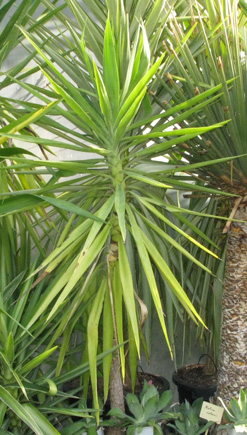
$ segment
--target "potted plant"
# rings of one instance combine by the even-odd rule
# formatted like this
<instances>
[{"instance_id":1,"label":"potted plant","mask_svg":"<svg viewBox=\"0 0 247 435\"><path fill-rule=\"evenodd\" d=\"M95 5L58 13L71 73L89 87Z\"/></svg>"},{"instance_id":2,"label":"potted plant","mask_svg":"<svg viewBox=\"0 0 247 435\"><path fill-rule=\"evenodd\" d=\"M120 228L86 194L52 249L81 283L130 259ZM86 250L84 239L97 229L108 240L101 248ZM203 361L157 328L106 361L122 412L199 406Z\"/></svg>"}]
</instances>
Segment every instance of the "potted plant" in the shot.
<instances>
[{"instance_id":1,"label":"potted plant","mask_svg":"<svg viewBox=\"0 0 247 435\"><path fill-rule=\"evenodd\" d=\"M124 413L120 408L111 409L107 415L114 417L108 421L105 421L105 425L110 426L114 426L127 428L127 435L135 435L139 434L143 435L162 434L161 423L169 419L177 417L172 411L163 411L170 405L172 398L172 394L170 390L165 391L161 396L154 386L145 381L144 386L140 394L140 400L134 393L128 393L126 396L126 402L128 407L129 413Z\"/></svg>"},{"instance_id":2,"label":"potted plant","mask_svg":"<svg viewBox=\"0 0 247 435\"><path fill-rule=\"evenodd\" d=\"M238 399L232 397L229 404L228 407L220 397L218 399L222 404L225 410L224 416L226 420L230 423L224 426L220 426L227 429L227 435L243 434L247 433L247 390L241 389L240 390Z\"/></svg>"},{"instance_id":3,"label":"potted plant","mask_svg":"<svg viewBox=\"0 0 247 435\"><path fill-rule=\"evenodd\" d=\"M177 408L177 418L173 420L175 420L174 424L169 422L168 421L168 426L174 429L176 434L185 435L198 435L206 433L207 435L209 429L214 423L209 421L207 422L199 417L203 401L203 398L198 398L191 404L187 401L181 404Z\"/></svg>"}]
</instances>

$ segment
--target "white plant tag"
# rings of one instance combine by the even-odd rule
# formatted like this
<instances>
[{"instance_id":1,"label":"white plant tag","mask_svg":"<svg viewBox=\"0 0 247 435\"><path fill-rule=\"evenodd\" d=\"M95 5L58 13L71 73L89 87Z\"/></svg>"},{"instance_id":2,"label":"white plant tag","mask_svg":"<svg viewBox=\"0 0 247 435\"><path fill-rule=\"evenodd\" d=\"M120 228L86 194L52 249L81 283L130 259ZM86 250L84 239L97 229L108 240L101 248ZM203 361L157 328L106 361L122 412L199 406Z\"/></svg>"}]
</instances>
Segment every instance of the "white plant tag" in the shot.
<instances>
[{"instance_id":1,"label":"white plant tag","mask_svg":"<svg viewBox=\"0 0 247 435\"><path fill-rule=\"evenodd\" d=\"M235 426L235 429L236 433L247 433L247 427L244 423L244 425L239 425Z\"/></svg>"},{"instance_id":2,"label":"white plant tag","mask_svg":"<svg viewBox=\"0 0 247 435\"><path fill-rule=\"evenodd\" d=\"M209 421L212 421L218 424L222 423L221 422L224 410L222 407L204 401L201 408L200 417Z\"/></svg>"}]
</instances>

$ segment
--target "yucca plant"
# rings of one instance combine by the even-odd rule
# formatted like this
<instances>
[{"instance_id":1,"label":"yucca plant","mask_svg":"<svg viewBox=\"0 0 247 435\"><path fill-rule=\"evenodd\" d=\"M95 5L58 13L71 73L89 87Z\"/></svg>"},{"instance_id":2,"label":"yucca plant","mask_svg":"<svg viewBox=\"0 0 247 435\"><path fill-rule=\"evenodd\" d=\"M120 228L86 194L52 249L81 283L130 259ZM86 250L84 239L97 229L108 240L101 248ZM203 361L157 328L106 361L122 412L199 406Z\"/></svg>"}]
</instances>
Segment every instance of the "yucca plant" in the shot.
<instances>
[{"instance_id":1,"label":"yucca plant","mask_svg":"<svg viewBox=\"0 0 247 435\"><path fill-rule=\"evenodd\" d=\"M171 251L176 250L209 273L209 269L194 257L175 239L174 235L179 234L209 254L217 256L180 228L185 223L192 233L200 235L210 244L210 240L199 231L195 225L181 213L181 208L172 204L168 194L170 189L178 188L183 191L201 191L217 195L220 190L189 184L177 174L182 167L186 172L196 167L156 161L176 145L223 125L224 121L214 126L173 129L176 125L217 100L221 84L184 102L179 106L166 110L164 105L160 107L149 88L155 85L157 75L165 59L163 40L164 28L170 13L165 2L159 0L145 4L141 1L95 2L87 1L82 4L74 0L67 0L66 4L72 11L77 22L57 19L58 34L43 26L31 32L21 28L22 32L37 52L36 61L41 66L49 84L45 89L22 82L17 76L14 80L39 99L40 105L18 101L20 107L15 112L33 116L33 122L56 135L56 139L39 138L35 133L13 135L13 123L1 132L2 137L75 152L74 157L68 161L14 158L14 163L6 168L14 174L26 172L50 175L47 184L31 190L18 190L13 198L5 194L0 209L1 214L39 206L46 207L54 206L54 210L63 210L62 220L58 219L61 230L52 250L38 270L44 269L39 282L48 275L54 278L39 300L25 328L30 329L41 315L50 310L47 322L65 305L67 314L63 318L60 330L64 331L68 321L83 322L87 329L87 356L89 360L95 408L98 408L96 360L99 345L106 351L128 338L128 359L134 387L143 324L152 306L156 309L165 338L172 354L168 333L172 331L174 309L180 313L184 310L198 323L201 319L173 272ZM123 379L125 378L125 350L121 346L119 352L113 359L110 353L103 361L104 393L106 399L111 379L110 391L115 392L117 399L121 398L122 379L117 383L120 359ZM91 304L86 321L81 319L80 308L87 301ZM165 303L161 301L160 293L162 286L165 290ZM113 400L112 406L123 407L123 402ZM42 110L50 115L34 119ZM67 331L67 340L72 333L72 328ZM54 120L55 115L60 115L60 121ZM46 0L46 5L52 9L52 4ZM58 375L62 367L61 363L57 369Z\"/></svg>"},{"instance_id":2,"label":"yucca plant","mask_svg":"<svg viewBox=\"0 0 247 435\"><path fill-rule=\"evenodd\" d=\"M56 218L51 221L42 207L38 207L33 211L33 200L37 205L41 201L33 196L24 200L15 198L11 206L4 210L0 219L0 365L1 390L0 395L0 421L1 433L24 434L32 433L41 434L59 434L55 426L67 426L73 416L82 419L87 415L82 409L72 408L68 401L73 394L82 394L80 387L66 395L63 391L64 384L77 379L89 370L88 363L77 359L76 353L81 352L81 331L74 327L73 343L65 339L60 349L60 359L54 352L57 348L57 341L63 332L61 325L62 318L67 316L66 324L69 331L73 322L69 320L66 310L46 322L44 315L36 319L31 328L25 327L33 313L38 299L48 284L47 280L32 288L37 274L30 275L46 255L49 244L56 235ZM0 42L1 94L0 123L3 131L14 132L19 131L28 135L36 134L30 126L34 115L37 123L41 114L39 110L34 114L17 108L16 100L10 98L6 89L15 76L28 80L28 76L40 70L35 64L31 69L31 62L37 51L29 49L29 53L21 49L21 44L25 38L19 27L21 25L30 30L52 21L54 14L65 20L62 11L66 5L56 7L56 0L50 2L48 10L45 2L25 0L17 2L10 0L1 3L0 15L1 27ZM0 190L10 197L14 190L38 189L47 185L37 171L13 171L6 169L13 163L15 156L34 155L23 148L12 146L12 140L1 137L0 142ZM55 368L66 363L66 375L60 375ZM16 53L20 61L9 68L9 59L13 59ZM24 212L9 216L10 209ZM81 315L87 308L86 302L80 311ZM40 150L45 156L45 150L40 144ZM49 346L51 339L56 343ZM102 356L98 356L98 361L102 361Z\"/></svg>"},{"instance_id":3,"label":"yucca plant","mask_svg":"<svg viewBox=\"0 0 247 435\"><path fill-rule=\"evenodd\" d=\"M2 216L0 222L0 268L1 272L0 289L0 375L1 382L0 391L0 425L2 433L11 433L15 435L34 433L39 435L50 434L59 434L58 429L71 425L71 418L81 419L76 426L81 428L85 427L88 410L83 409L78 406L78 399L82 394L82 385L67 392L63 391L66 386L89 371L89 362L83 362L79 356L83 345L81 341L81 330L75 327L76 317L70 318L72 305L67 309L63 307L47 321L48 312L44 312L28 329L27 326L30 319L36 311L36 305L45 289L49 289L49 280L53 277L48 277L34 287L34 282L37 277L34 271L41 262L48 247L54 237L48 222L41 222L41 210L39 216L39 230L35 225L35 214L31 212ZM7 192L10 185L6 171L1 171L1 190ZM77 316L83 316L90 301L83 304L77 312ZM102 363L102 359L107 355L100 354L97 359L97 364ZM61 373L58 369L61 365L66 367L66 372ZM73 328L73 344L70 340L70 332ZM59 339L62 334L64 339L61 346ZM63 334L64 324L66 324L66 332ZM55 219L52 226L54 231ZM60 351L58 356L58 346Z\"/></svg>"},{"instance_id":4,"label":"yucca plant","mask_svg":"<svg viewBox=\"0 0 247 435\"><path fill-rule=\"evenodd\" d=\"M233 396L237 396L240 387L245 386L245 373L246 357L244 332L246 321L246 297L245 262L246 244L245 240L246 226L246 204L245 200L246 190L246 67L246 3L233 0L216 0L212 2L202 1L190 1L187 6L182 1L170 22L166 46L170 54L165 73L160 75L160 87L153 90L157 101L161 106L165 96L168 110L171 105L185 102L195 94L199 95L219 83L223 85L221 98L185 122L181 121L180 126L203 126L229 119L232 120L221 129L193 139L175 147L170 154L170 164L180 164L184 160L184 166L194 164L197 168L198 184L215 187L236 195L235 199L225 201L221 197L216 204L219 212L231 217L242 219L243 223L230 223L220 230L223 232L221 245L224 250L224 240L227 233L226 269L225 273L223 302L221 302L220 293L215 292L213 297L217 311L213 316L214 319L221 319L218 310L222 306L223 311L218 382L218 394L227 402ZM212 196L201 196L200 198L192 198L193 204L206 212L216 199ZM228 157L242 155L242 157L231 162L226 162L207 167L208 162L223 156ZM181 8L186 6L187 10L180 18ZM205 294L202 287L197 300L200 304L200 295ZM228 89L227 83L228 79L234 79ZM199 275L194 277L199 284Z\"/></svg>"}]
</instances>

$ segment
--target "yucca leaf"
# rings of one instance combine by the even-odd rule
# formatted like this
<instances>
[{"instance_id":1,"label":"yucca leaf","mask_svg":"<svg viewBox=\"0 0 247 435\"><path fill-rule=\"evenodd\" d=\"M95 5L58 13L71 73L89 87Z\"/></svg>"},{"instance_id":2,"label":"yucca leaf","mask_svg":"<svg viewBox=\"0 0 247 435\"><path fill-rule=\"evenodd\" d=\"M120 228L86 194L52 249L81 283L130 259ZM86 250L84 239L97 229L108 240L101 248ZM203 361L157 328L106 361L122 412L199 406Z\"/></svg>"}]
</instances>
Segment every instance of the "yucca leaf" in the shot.
<instances>
[{"instance_id":1,"label":"yucca leaf","mask_svg":"<svg viewBox=\"0 0 247 435\"><path fill-rule=\"evenodd\" d=\"M24 116L6 126L1 129L1 133L11 133L9 134L15 133L19 131L30 124L30 123L35 122L46 113L47 113L52 110L52 108L58 104L59 100L52 102L33 113L31 114L24 115ZM2 135L4 136L0 138L0 144L3 144L6 140L6 136Z\"/></svg>"},{"instance_id":2,"label":"yucca leaf","mask_svg":"<svg viewBox=\"0 0 247 435\"><path fill-rule=\"evenodd\" d=\"M15 212L25 211L41 205L43 201L42 200L38 198L33 196L33 195L24 194L16 198L7 198L1 201L0 208L0 215L4 215Z\"/></svg>"},{"instance_id":3,"label":"yucca leaf","mask_svg":"<svg viewBox=\"0 0 247 435\"><path fill-rule=\"evenodd\" d=\"M123 116L118 125L116 125L116 140L119 141L122 137L124 134L127 127L132 120L136 114L143 99L146 94L146 88L144 88L136 97L134 101L127 111Z\"/></svg>"},{"instance_id":4,"label":"yucca leaf","mask_svg":"<svg viewBox=\"0 0 247 435\"><path fill-rule=\"evenodd\" d=\"M26 364L22 367L19 373L22 375L24 375L38 366L54 352L57 348L57 346L54 347L44 352L33 359Z\"/></svg>"},{"instance_id":5,"label":"yucca leaf","mask_svg":"<svg viewBox=\"0 0 247 435\"><path fill-rule=\"evenodd\" d=\"M5 354L6 353L0 352L0 355L2 359L3 364L7 369L16 381L20 388L24 396L28 399L26 391L22 382L19 376L16 371L16 370L13 369L11 362L10 362Z\"/></svg>"},{"instance_id":6,"label":"yucca leaf","mask_svg":"<svg viewBox=\"0 0 247 435\"><path fill-rule=\"evenodd\" d=\"M174 224L147 201L143 198L140 198L139 196L140 203L141 201L152 213L158 217L168 225L182 235L199 247L204 250L209 254L217 258L218 258L216 254L205 247L190 236L189 235Z\"/></svg>"},{"instance_id":7,"label":"yucca leaf","mask_svg":"<svg viewBox=\"0 0 247 435\"><path fill-rule=\"evenodd\" d=\"M176 279L172 272L169 268L166 263L150 240L148 239L144 233L142 233L143 239L148 251L157 265L162 274L164 275L167 281L175 293L178 299L194 321L198 320L205 326L203 321L198 314L181 286Z\"/></svg>"},{"instance_id":8,"label":"yucca leaf","mask_svg":"<svg viewBox=\"0 0 247 435\"><path fill-rule=\"evenodd\" d=\"M158 187L164 188L165 189L172 188L172 186L170 185L165 184L154 179L155 178L148 177L145 175L140 173L134 172L132 172L128 170L127 170L124 172L132 178L144 183Z\"/></svg>"},{"instance_id":9,"label":"yucca leaf","mask_svg":"<svg viewBox=\"0 0 247 435\"><path fill-rule=\"evenodd\" d=\"M125 115L136 99L144 90L147 84L154 75L158 69L162 62L164 56L161 56L160 58L149 70L142 78L130 94L122 104L116 121L116 125L118 125L121 120Z\"/></svg>"},{"instance_id":10,"label":"yucca leaf","mask_svg":"<svg viewBox=\"0 0 247 435\"><path fill-rule=\"evenodd\" d=\"M135 301L133 283L131 270L123 240L120 238L118 242L119 254L119 269L120 277L122 285L123 293L123 297L124 301L131 325L135 339L135 344L137 349L138 355L140 351L139 348L140 347L139 336L138 323L136 313Z\"/></svg>"},{"instance_id":11,"label":"yucca leaf","mask_svg":"<svg viewBox=\"0 0 247 435\"><path fill-rule=\"evenodd\" d=\"M107 287L105 296L103 314L103 351L105 352L112 348L113 344L114 335L113 312L112 297L110 296L110 292L114 292L113 288L114 286L114 282L111 289ZM111 372L112 356L110 352L103 360L104 389L104 400L108 400L107 399L109 392L109 384ZM118 284L117 292L119 289L120 280ZM114 320L116 323L116 314ZM121 340L120 344L121 343L125 340ZM120 350L124 348L121 347Z\"/></svg>"},{"instance_id":12,"label":"yucca leaf","mask_svg":"<svg viewBox=\"0 0 247 435\"><path fill-rule=\"evenodd\" d=\"M135 240L138 252L147 280L149 284L151 294L157 311L158 317L160 321L164 335L166 339L169 350L172 357L172 350L170 345L164 318L163 310L158 290L156 281L153 272L151 263L139 228L137 224L133 214L129 206L126 203L126 208L129 218L131 226L133 236Z\"/></svg>"},{"instance_id":13,"label":"yucca leaf","mask_svg":"<svg viewBox=\"0 0 247 435\"><path fill-rule=\"evenodd\" d=\"M0 151L0 157L4 157L2 158L9 157L7 158L13 157L20 154L25 154L32 155L34 158L34 154L31 152L22 148L14 147L10 147L12 148L1 148ZM12 135L13 138L16 138L16 135ZM4 133L0 133L0 134L4 135Z\"/></svg>"},{"instance_id":14,"label":"yucca leaf","mask_svg":"<svg viewBox=\"0 0 247 435\"><path fill-rule=\"evenodd\" d=\"M84 210L81 208L67 201L61 200L63 199L58 198L43 196L44 195L40 196L37 195L38 198L42 199L49 204L53 205L55 207L83 217L89 218L96 221L103 222L99 217L95 216L86 210Z\"/></svg>"},{"instance_id":15,"label":"yucca leaf","mask_svg":"<svg viewBox=\"0 0 247 435\"><path fill-rule=\"evenodd\" d=\"M175 247L176 249L189 258L189 260L193 262L203 269L208 273L212 273L209 269L196 258L188 252L188 250L184 248L173 238L159 227L143 216L141 216L141 219L146 222L146 224L150 226L154 231L162 237L169 242L170 245Z\"/></svg>"},{"instance_id":16,"label":"yucca leaf","mask_svg":"<svg viewBox=\"0 0 247 435\"><path fill-rule=\"evenodd\" d=\"M113 296L115 313L115 317L117 333L118 343L124 343L124 332L123 327L124 329L123 316L123 292L120 275L119 268L119 262L116 262L114 270L114 275L112 287ZM122 375L123 380L125 380L125 355L124 348L122 345L119 350L121 365Z\"/></svg>"},{"instance_id":17,"label":"yucca leaf","mask_svg":"<svg viewBox=\"0 0 247 435\"><path fill-rule=\"evenodd\" d=\"M119 75L116 54L116 50L113 32L111 26L109 17L106 23L105 31L104 44L104 53L103 72L103 76L104 82L107 92L112 109L113 116L116 116L118 112L119 102L119 94L120 90Z\"/></svg>"},{"instance_id":18,"label":"yucca leaf","mask_svg":"<svg viewBox=\"0 0 247 435\"><path fill-rule=\"evenodd\" d=\"M79 256L76 263L76 267L73 274L70 279L66 284L62 292L59 296L57 300L48 317L48 321L70 293L81 278L86 270L87 270L97 256L101 250L107 238L110 231L110 225L105 225L105 226L88 249L84 256L80 255Z\"/></svg>"},{"instance_id":19,"label":"yucca leaf","mask_svg":"<svg viewBox=\"0 0 247 435\"><path fill-rule=\"evenodd\" d=\"M128 317L128 335L129 339L128 348L129 353L128 357L129 367L131 378L132 391L134 391L135 390L137 374L138 359L139 357L138 350L136 346L135 334L134 334L131 323Z\"/></svg>"},{"instance_id":20,"label":"yucca leaf","mask_svg":"<svg viewBox=\"0 0 247 435\"><path fill-rule=\"evenodd\" d=\"M112 109L110 103L110 99L106 90L105 85L98 69L95 62L93 63L94 69L95 81L97 88L98 94L101 110L105 118L105 120L109 129L112 125L112 120L113 116Z\"/></svg>"},{"instance_id":21,"label":"yucca leaf","mask_svg":"<svg viewBox=\"0 0 247 435\"><path fill-rule=\"evenodd\" d=\"M153 3L151 11L149 14L146 24L147 33L148 37L151 37L152 34L156 28L160 15L163 13L165 4L166 3L165 0L159 0L154 3Z\"/></svg>"},{"instance_id":22,"label":"yucca leaf","mask_svg":"<svg viewBox=\"0 0 247 435\"><path fill-rule=\"evenodd\" d=\"M83 121L84 125L85 131L90 133L93 131L98 134L101 138L102 135L101 128L105 128L102 126L102 122L99 116L97 116L97 121L99 125L96 124L83 108L84 105L85 107L85 101L82 96L78 96L77 101L61 86L57 83L44 71L44 73L47 77L59 95L61 95L68 104L80 118ZM70 90L71 85L68 89Z\"/></svg>"},{"instance_id":23,"label":"yucca leaf","mask_svg":"<svg viewBox=\"0 0 247 435\"><path fill-rule=\"evenodd\" d=\"M115 198L115 206L116 212L118 216L118 221L122 236L124 243L126 238L125 210L125 200L126 202L125 195L125 191L124 187L122 183L118 183L116 187Z\"/></svg>"},{"instance_id":24,"label":"yucca leaf","mask_svg":"<svg viewBox=\"0 0 247 435\"><path fill-rule=\"evenodd\" d=\"M106 279L103 279L95 297L91 308L88 320L87 329L88 340L87 342L89 362L94 402L94 408L99 409L98 395L97 390L97 365L96 361L98 345L98 332L99 322L103 307L103 303L106 289L107 285Z\"/></svg>"},{"instance_id":25,"label":"yucca leaf","mask_svg":"<svg viewBox=\"0 0 247 435\"><path fill-rule=\"evenodd\" d=\"M0 386L0 398L17 416L29 427L33 430L36 435L44 435L43 431L41 430L33 417L29 412L29 411L25 409L23 405L22 405L2 386Z\"/></svg>"},{"instance_id":26,"label":"yucca leaf","mask_svg":"<svg viewBox=\"0 0 247 435\"><path fill-rule=\"evenodd\" d=\"M32 420L34 420L40 429L42 434L51 435L59 435L59 433L56 429L49 421L44 415L44 414L37 410L32 404L28 403L27 403L23 405L24 410L31 416Z\"/></svg>"}]
</instances>

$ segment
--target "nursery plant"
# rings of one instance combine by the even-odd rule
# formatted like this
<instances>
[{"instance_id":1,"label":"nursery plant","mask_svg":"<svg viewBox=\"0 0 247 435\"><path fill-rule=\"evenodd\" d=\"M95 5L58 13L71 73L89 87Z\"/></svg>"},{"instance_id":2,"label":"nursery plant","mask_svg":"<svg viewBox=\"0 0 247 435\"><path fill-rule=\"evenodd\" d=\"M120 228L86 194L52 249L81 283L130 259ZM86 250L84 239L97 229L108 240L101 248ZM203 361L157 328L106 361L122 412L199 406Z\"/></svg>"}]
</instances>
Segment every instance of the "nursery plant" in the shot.
<instances>
[{"instance_id":1,"label":"nursery plant","mask_svg":"<svg viewBox=\"0 0 247 435\"><path fill-rule=\"evenodd\" d=\"M219 399L225 410L225 414L224 415L226 420L231 423L231 426L237 431L234 433L246 433L247 429L247 391L240 388L238 399L232 397L228 406L225 405L221 398ZM229 428L229 424L222 427Z\"/></svg>"},{"instance_id":2,"label":"nursery plant","mask_svg":"<svg viewBox=\"0 0 247 435\"><path fill-rule=\"evenodd\" d=\"M108 414L113 417L108 423L114 425L127 428L127 435L132 435L141 433L142 429L149 426L154 427L154 434L162 434L163 432L161 426L157 423L161 423L166 420L178 418L179 414L176 414L170 410L166 411L164 410L171 404L172 394L171 390L166 390L160 397L158 390L152 385L145 381L144 386L140 394L140 399L134 393L128 393L126 396L126 400L129 412L129 414L123 413L122 409L111 409Z\"/></svg>"},{"instance_id":3,"label":"nursery plant","mask_svg":"<svg viewBox=\"0 0 247 435\"><path fill-rule=\"evenodd\" d=\"M13 176L25 173L48 176L46 185L3 193L0 213L10 213L42 207L48 216L56 219L57 235L53 249L34 273L41 272L34 286L50 277L50 283L40 297L25 326L29 330L48 310L47 323L61 310L67 309L58 330L69 341L75 326L81 323L86 328L87 348L84 357L89 359L92 386L94 394L94 407L98 409L96 360L99 346L110 355L103 360L104 388L105 399L108 394L110 379L113 383L110 389L118 399L123 397L121 391L122 381L125 377L125 352L122 346L114 356L113 363L110 348L128 338L128 359L134 387L143 323L154 306L172 356L172 347L168 338L172 331L174 308L181 316L184 309L197 323L202 321L174 273L170 251L176 250L195 264L210 273L209 269L188 252L173 236L178 234L211 255L218 256L193 238L193 234L200 235L209 245L211 240L181 213L181 207L172 204L168 194L171 189L201 191L214 195L225 195L216 187L210 189L192 184L181 178L181 167L185 172L196 169L195 165L172 164L156 160L175 146L224 124L224 120L214 126L177 128L177 121L181 122L217 100L221 83L168 110L157 103L150 88L156 83L157 76L166 58L163 42L164 28L170 13L164 1L147 2L99 2L67 0L66 4L74 15L69 19L61 15L54 16L57 33L44 26L27 30L20 28L27 41L37 53L35 60L48 80L45 88L22 81L22 74L10 78L36 98L36 103L15 100L20 106L8 110L16 117L0 132L3 142L3 157L7 157L8 139L13 139L15 145L20 142L41 145L47 151L59 149L74 153L72 159L60 161L40 158L16 156L6 169ZM39 137L35 131L36 125L55 135L54 139ZM32 122L32 129L27 132L19 129L24 116ZM62 371L64 357L64 347L58 357L57 376ZM160 295L160 287L165 288L166 300L162 303ZM82 321L81 311L87 302L88 310ZM47 0L45 4L50 11L54 9L53 4ZM117 384L120 359L122 375ZM187 225L187 233L180 228L182 224ZM111 405L123 407L123 403L116 402ZM70 320L72 328L65 328ZM47 348L54 344L55 336Z\"/></svg>"},{"instance_id":4,"label":"nursery plant","mask_svg":"<svg viewBox=\"0 0 247 435\"><path fill-rule=\"evenodd\" d=\"M215 187L236 195L230 199L219 198L215 204L215 196L201 195L197 197L193 194L190 200L194 210L208 212L209 208L217 207L217 212L244 221L225 225L217 235L219 241L222 237L221 247L226 249L226 265L223 298L221 303L221 289L213 291L213 299L211 299L212 291L206 292L207 284L200 285L200 272L194 272L198 290L194 296L199 305L209 295L208 308L216 327L215 331L220 330L221 318L218 309L223 306L220 354L218 369L218 394L226 403L233 396L237 396L240 387L245 387L245 375L246 355L245 344L246 304L246 281L245 277L246 243L246 127L245 121L246 115L246 3L233 0L216 0L212 2L191 1L186 4L187 14L181 18L181 11L185 11L185 1L179 4L169 26L166 46L170 53L170 59L167 63L166 74L160 74L160 88L153 89L157 100L161 104L166 96L168 110L174 103L179 104L196 94L200 95L205 90L222 82L223 86L221 98L203 110L199 111L185 123L181 122L180 126L203 126L229 119L232 120L222 128L188 141L182 145L177 145L170 154L170 164L180 164L184 161L184 165L198 165L196 172L199 185ZM206 163L220 157L243 155L242 157L231 162L224 162L208 167ZM228 89L227 80L235 78ZM188 294L192 294L194 287L188 288ZM220 277L225 275L222 267ZM200 219L199 226L204 225ZM192 269L188 266L187 273Z\"/></svg>"},{"instance_id":5,"label":"nursery plant","mask_svg":"<svg viewBox=\"0 0 247 435\"><path fill-rule=\"evenodd\" d=\"M207 433L208 429L215 423L203 420L200 416L201 407L204 399L200 398L194 401L192 405L186 401L180 405L176 410L179 416L173 420L175 420L174 424L169 422L167 425L173 428L177 434L186 435L190 434L191 435L198 435L202 434Z\"/></svg>"}]
</instances>

